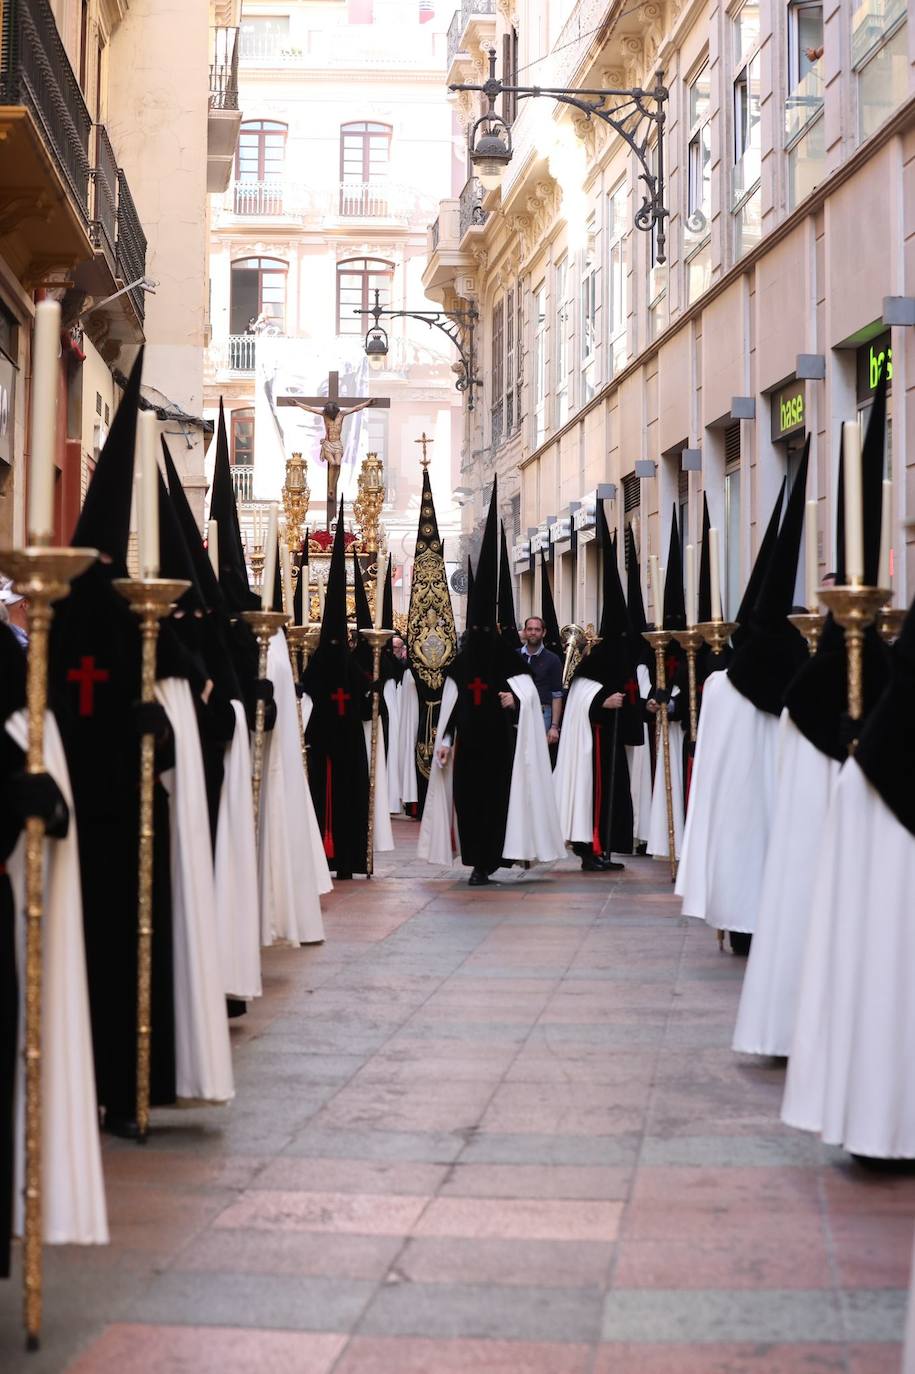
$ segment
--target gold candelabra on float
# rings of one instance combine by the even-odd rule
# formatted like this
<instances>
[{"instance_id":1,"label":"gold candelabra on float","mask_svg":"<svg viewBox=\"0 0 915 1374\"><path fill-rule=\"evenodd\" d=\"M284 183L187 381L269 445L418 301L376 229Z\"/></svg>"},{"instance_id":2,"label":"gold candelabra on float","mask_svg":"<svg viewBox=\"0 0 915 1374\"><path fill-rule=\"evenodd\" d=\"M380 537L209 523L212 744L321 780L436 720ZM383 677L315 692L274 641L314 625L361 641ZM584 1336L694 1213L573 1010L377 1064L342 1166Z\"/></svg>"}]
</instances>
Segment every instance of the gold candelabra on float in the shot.
<instances>
[{"instance_id":1,"label":"gold candelabra on float","mask_svg":"<svg viewBox=\"0 0 915 1374\"><path fill-rule=\"evenodd\" d=\"M790 623L795 626L804 637L807 642L809 654L812 658L816 653L825 622L825 617L818 613L804 613L791 614L787 617Z\"/></svg>"},{"instance_id":2,"label":"gold candelabra on float","mask_svg":"<svg viewBox=\"0 0 915 1374\"><path fill-rule=\"evenodd\" d=\"M42 1015L45 823L40 817L27 817L25 828L26 949L25 954L25 1119L23 1281L24 1320L27 1348L33 1351L39 1348L43 1304L42 1213ZM71 581L88 568L98 555L95 549L30 547L0 553L0 566L13 580L15 590L28 600L29 646L27 660L27 728L26 773L45 773L44 732L47 698L48 642L53 603L66 596Z\"/></svg>"},{"instance_id":3,"label":"gold candelabra on float","mask_svg":"<svg viewBox=\"0 0 915 1374\"><path fill-rule=\"evenodd\" d=\"M291 555L297 553L301 549L304 533L304 527L310 503L310 490L307 478L307 464L300 452L294 452L287 461L285 480L282 492L282 502L286 523L286 541ZM293 572L297 571L293 560Z\"/></svg>"},{"instance_id":4,"label":"gold candelabra on float","mask_svg":"<svg viewBox=\"0 0 915 1374\"><path fill-rule=\"evenodd\" d=\"M257 640L259 649L258 677L262 680L266 678L269 643L275 632L288 623L288 617L282 612L261 609L242 612L242 619L249 625ZM256 842L260 845L259 816L263 769L266 703L260 698L256 702L254 741L252 768L252 791Z\"/></svg>"},{"instance_id":5,"label":"gold candelabra on float","mask_svg":"<svg viewBox=\"0 0 915 1374\"><path fill-rule=\"evenodd\" d=\"M670 751L669 722L666 700L659 703L660 734L663 759L668 828L669 858L672 882L676 880L677 866ZM667 690L666 669L664 658L664 649L672 636L670 631L663 630L643 631L643 637L654 650L655 656L657 689L666 695Z\"/></svg>"},{"instance_id":6,"label":"gold candelabra on float","mask_svg":"<svg viewBox=\"0 0 915 1374\"><path fill-rule=\"evenodd\" d=\"M861 721L863 713L863 649L865 633L892 594L888 589L865 586L857 582L841 586L820 587L818 596L831 611L836 622L844 629L846 647L848 715L853 722ZM849 753L853 753L857 743L856 737L849 740Z\"/></svg>"},{"instance_id":7,"label":"gold candelabra on float","mask_svg":"<svg viewBox=\"0 0 915 1374\"><path fill-rule=\"evenodd\" d=\"M366 869L367 877L372 877L373 871L375 812L375 799L380 696L377 686L373 685L370 748L368 835L367 840ZM379 678L381 652L385 643L393 637L394 629L373 628L360 630L361 635L371 647L373 656L373 684L377 684Z\"/></svg>"},{"instance_id":8,"label":"gold candelabra on float","mask_svg":"<svg viewBox=\"0 0 915 1374\"><path fill-rule=\"evenodd\" d=\"M689 716L690 742L695 744L697 738L698 720L698 698L696 676L696 660L698 650L706 640L699 626L693 625L682 631L674 633L673 637L686 652L688 669L689 697Z\"/></svg>"},{"instance_id":9,"label":"gold candelabra on float","mask_svg":"<svg viewBox=\"0 0 915 1374\"><path fill-rule=\"evenodd\" d=\"M362 463L358 477L356 498L353 505L354 516L360 528L362 549L367 553L377 552L379 548L379 520L385 497L383 466L377 453L369 452Z\"/></svg>"},{"instance_id":10,"label":"gold candelabra on float","mask_svg":"<svg viewBox=\"0 0 915 1374\"><path fill-rule=\"evenodd\" d=\"M145 732L140 740L138 891L136 1116L139 1143L146 1143L149 1125L151 1057L151 996L153 917L153 855L154 835L155 737ZM148 703L155 701L156 651L160 620L169 614L178 598L191 584L186 581L156 578L116 579L113 586L127 600L140 623L141 641L141 680L140 701Z\"/></svg>"}]
</instances>

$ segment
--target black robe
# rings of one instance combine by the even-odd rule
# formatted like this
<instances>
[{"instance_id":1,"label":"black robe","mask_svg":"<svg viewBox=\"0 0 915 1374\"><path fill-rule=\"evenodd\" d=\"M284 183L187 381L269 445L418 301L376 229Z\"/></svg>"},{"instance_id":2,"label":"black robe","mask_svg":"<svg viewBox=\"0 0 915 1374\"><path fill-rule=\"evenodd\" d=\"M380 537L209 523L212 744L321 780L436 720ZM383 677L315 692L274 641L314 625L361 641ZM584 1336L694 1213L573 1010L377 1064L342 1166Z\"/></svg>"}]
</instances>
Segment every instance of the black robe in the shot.
<instances>
[{"instance_id":1,"label":"black robe","mask_svg":"<svg viewBox=\"0 0 915 1374\"><path fill-rule=\"evenodd\" d=\"M329 868L340 876L367 872L369 770L363 724L369 680L346 645L335 644L320 646L311 657L303 678L304 689L312 699L312 710L305 736L309 751L309 783Z\"/></svg>"},{"instance_id":2,"label":"black robe","mask_svg":"<svg viewBox=\"0 0 915 1374\"><path fill-rule=\"evenodd\" d=\"M6 870L6 863L17 843L22 826L19 817L7 806L0 806L0 1278L9 1277L13 1207L14 1127L14 1095L17 1059L18 1017L18 990L15 927L16 914L10 880ZM4 725L7 718L24 704L26 659L19 644L7 626L0 624L0 785L23 767L23 754L6 733Z\"/></svg>"},{"instance_id":3,"label":"black robe","mask_svg":"<svg viewBox=\"0 0 915 1374\"><path fill-rule=\"evenodd\" d=\"M606 637L585 656L575 674L601 684L588 709L593 741L592 770L594 829L590 845L576 845L576 852L611 853L632 853L634 822L626 746L642 746L644 714L636 677L637 647L629 633ZM603 702L618 691L625 697L620 708L605 708Z\"/></svg>"},{"instance_id":4,"label":"black robe","mask_svg":"<svg viewBox=\"0 0 915 1374\"><path fill-rule=\"evenodd\" d=\"M114 567L97 563L73 583L69 596L56 607L50 638L50 686L66 753L78 828L85 943L98 1103L115 1116L131 1119L135 1116L139 779L139 741L133 712L140 693L140 636L136 617L112 585ZM151 1058L151 1104L164 1105L175 1101L175 1069L169 809L167 795L157 779L154 795L154 827ZM158 774L172 761L160 751L155 762Z\"/></svg>"}]
</instances>

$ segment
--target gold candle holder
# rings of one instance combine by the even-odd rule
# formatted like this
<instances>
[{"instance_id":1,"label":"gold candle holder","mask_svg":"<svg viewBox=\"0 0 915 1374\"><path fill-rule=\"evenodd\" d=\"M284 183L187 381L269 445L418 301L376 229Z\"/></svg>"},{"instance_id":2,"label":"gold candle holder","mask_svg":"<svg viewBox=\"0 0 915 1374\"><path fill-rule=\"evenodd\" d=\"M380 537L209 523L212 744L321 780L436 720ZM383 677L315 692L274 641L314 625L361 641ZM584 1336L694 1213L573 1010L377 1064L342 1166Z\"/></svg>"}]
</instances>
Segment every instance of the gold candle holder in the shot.
<instances>
[{"instance_id":1,"label":"gold candle holder","mask_svg":"<svg viewBox=\"0 0 915 1374\"><path fill-rule=\"evenodd\" d=\"M289 622L285 613L268 610L251 610L242 612L242 618L251 628L257 639L259 650L259 661L258 674L260 679L266 678L269 642L277 631ZM254 743L252 767L252 791L256 844L260 845L259 823L261 790L263 767L265 723L265 702L259 699L256 704Z\"/></svg>"},{"instance_id":2,"label":"gold candle holder","mask_svg":"<svg viewBox=\"0 0 915 1374\"><path fill-rule=\"evenodd\" d=\"M737 626L737 622L729 622L722 619L699 623L696 628L715 653L720 654L727 644Z\"/></svg>"},{"instance_id":3,"label":"gold candle holder","mask_svg":"<svg viewBox=\"0 0 915 1374\"><path fill-rule=\"evenodd\" d=\"M676 632L673 637L685 651L687 656L689 689L690 742L694 744L697 738L698 718L698 699L696 679L696 660L698 649L706 642L703 633L697 626L691 626L684 631Z\"/></svg>"},{"instance_id":4,"label":"gold candle holder","mask_svg":"<svg viewBox=\"0 0 915 1374\"><path fill-rule=\"evenodd\" d=\"M253 589L258 592L262 589L263 583L265 555L263 547L259 545L255 547L250 556L253 584Z\"/></svg>"},{"instance_id":5,"label":"gold candle holder","mask_svg":"<svg viewBox=\"0 0 915 1374\"><path fill-rule=\"evenodd\" d=\"M865 632L891 594L889 590L858 585L820 587L818 596L832 612L835 620L844 630L846 643L848 714L852 721L860 721L863 711L863 645ZM849 754L855 751L856 739L849 742Z\"/></svg>"},{"instance_id":6,"label":"gold candle holder","mask_svg":"<svg viewBox=\"0 0 915 1374\"><path fill-rule=\"evenodd\" d=\"M907 612L904 608L892 607L884 607L877 615L876 622L878 631L885 642L892 643L897 639L901 631Z\"/></svg>"},{"instance_id":7,"label":"gold candle holder","mask_svg":"<svg viewBox=\"0 0 915 1374\"><path fill-rule=\"evenodd\" d=\"M137 1029L136 1117L139 1143L145 1143L148 1135L151 1061L151 985L153 921L154 767L155 741L152 734L142 734L140 743L139 842L138 871ZM178 598L191 585L186 580L158 579L116 579L113 584L139 618L141 635L141 702L155 701L156 651L160 620L169 614Z\"/></svg>"},{"instance_id":8,"label":"gold candle holder","mask_svg":"<svg viewBox=\"0 0 915 1374\"><path fill-rule=\"evenodd\" d=\"M373 859L375 803L376 767L380 701L378 689L373 687L370 747L368 835L367 843L366 868L367 878L373 875ZM394 629L360 629L360 634L371 645L373 656L373 682L377 682L380 670L380 656L384 644L394 636Z\"/></svg>"},{"instance_id":9,"label":"gold candle holder","mask_svg":"<svg viewBox=\"0 0 915 1374\"><path fill-rule=\"evenodd\" d=\"M27 1350L39 1349L43 1300L42 1175L42 1111L41 1107L44 878L44 822L39 817L28 817L25 826L26 947L25 966L25 1150L23 1264L23 1300ZM66 596L71 581L89 567L98 556L96 550L30 547L0 552L0 566L13 580L16 591L28 599L29 645L27 659L27 733L26 772L31 774L44 773L44 726L47 697L48 643L53 603Z\"/></svg>"},{"instance_id":10,"label":"gold candle holder","mask_svg":"<svg viewBox=\"0 0 915 1374\"><path fill-rule=\"evenodd\" d=\"M788 621L797 628L807 641L810 657L815 656L825 622L825 617L818 613L798 613L787 616Z\"/></svg>"},{"instance_id":11,"label":"gold candle holder","mask_svg":"<svg viewBox=\"0 0 915 1374\"><path fill-rule=\"evenodd\" d=\"M669 722L666 704L659 704L658 712L663 759L668 825L669 858L672 882L676 879L677 867L670 752ZM657 688L665 693L667 688L664 649L672 637L671 632L665 630L643 631L643 637L655 651L656 677Z\"/></svg>"}]
</instances>

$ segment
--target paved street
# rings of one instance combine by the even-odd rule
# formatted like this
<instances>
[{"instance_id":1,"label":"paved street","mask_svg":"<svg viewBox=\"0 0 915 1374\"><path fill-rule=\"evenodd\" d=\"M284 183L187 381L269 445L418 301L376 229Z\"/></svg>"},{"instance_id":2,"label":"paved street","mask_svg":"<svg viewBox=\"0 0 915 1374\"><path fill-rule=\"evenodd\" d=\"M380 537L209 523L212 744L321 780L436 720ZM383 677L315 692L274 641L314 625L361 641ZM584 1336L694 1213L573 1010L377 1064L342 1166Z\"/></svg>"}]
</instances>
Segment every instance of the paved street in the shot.
<instances>
[{"instance_id":1,"label":"paved street","mask_svg":"<svg viewBox=\"0 0 915 1374\"><path fill-rule=\"evenodd\" d=\"M166 1113L147 1149L109 1141L105 1156L114 1243L106 1250L49 1252L44 1348L38 1356L20 1355L18 1281L0 1290L0 1362L4 1370L82 1374L591 1374L897 1374L915 1199L915 1179L870 1173L777 1122L784 1069L737 1059L729 1049L742 967L701 925L681 922L662 865L639 859L613 880L563 866L480 891L410 862L416 827L396 824L404 866L385 865L375 881L342 884L326 904L328 941L321 949L268 952L264 999L233 1030L239 1091L231 1109Z\"/></svg>"}]
</instances>

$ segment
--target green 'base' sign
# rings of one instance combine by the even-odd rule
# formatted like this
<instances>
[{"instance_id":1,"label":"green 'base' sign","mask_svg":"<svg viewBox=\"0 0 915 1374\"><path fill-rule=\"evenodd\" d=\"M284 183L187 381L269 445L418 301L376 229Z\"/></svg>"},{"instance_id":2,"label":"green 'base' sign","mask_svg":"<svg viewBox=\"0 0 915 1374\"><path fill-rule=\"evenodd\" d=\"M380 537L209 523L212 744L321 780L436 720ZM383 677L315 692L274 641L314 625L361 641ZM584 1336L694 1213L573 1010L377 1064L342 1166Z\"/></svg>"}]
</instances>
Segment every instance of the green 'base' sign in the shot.
<instances>
[{"instance_id":1,"label":"green 'base' sign","mask_svg":"<svg viewBox=\"0 0 915 1374\"><path fill-rule=\"evenodd\" d=\"M867 401L875 390L882 368L886 368L887 382L891 387L893 375L893 366L891 340L891 331L887 331L858 348L856 356L857 372L857 399L859 403Z\"/></svg>"},{"instance_id":2,"label":"green 'base' sign","mask_svg":"<svg viewBox=\"0 0 915 1374\"><path fill-rule=\"evenodd\" d=\"M799 431L803 431L805 424L805 385L803 381L796 380L785 385L771 396L771 435L773 442L778 442Z\"/></svg>"}]
</instances>

